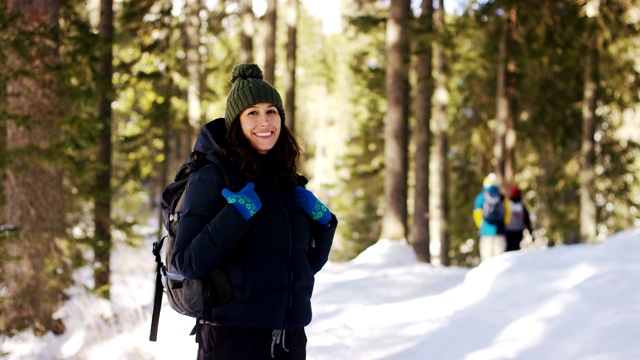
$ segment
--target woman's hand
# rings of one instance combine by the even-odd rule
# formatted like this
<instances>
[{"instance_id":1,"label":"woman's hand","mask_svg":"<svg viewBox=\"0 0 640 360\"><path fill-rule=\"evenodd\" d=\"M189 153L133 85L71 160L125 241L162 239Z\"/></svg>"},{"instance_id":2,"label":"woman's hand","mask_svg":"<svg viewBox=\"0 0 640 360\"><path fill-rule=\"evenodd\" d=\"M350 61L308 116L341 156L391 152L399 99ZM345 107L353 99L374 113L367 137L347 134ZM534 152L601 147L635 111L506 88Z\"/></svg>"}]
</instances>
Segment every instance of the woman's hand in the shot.
<instances>
[{"instance_id":1,"label":"woman's hand","mask_svg":"<svg viewBox=\"0 0 640 360\"><path fill-rule=\"evenodd\" d=\"M259 198L254 189L256 185L252 182L248 182L243 189L236 193L232 192L227 188L222 189L222 194L228 202L228 203L233 205L235 208L245 220L248 220L261 209L262 205Z\"/></svg>"},{"instance_id":2,"label":"woman's hand","mask_svg":"<svg viewBox=\"0 0 640 360\"><path fill-rule=\"evenodd\" d=\"M313 193L301 186L296 186L294 189L294 200L297 205L314 220L323 225L328 224L331 219L331 214L327 207L323 203L319 201Z\"/></svg>"}]
</instances>

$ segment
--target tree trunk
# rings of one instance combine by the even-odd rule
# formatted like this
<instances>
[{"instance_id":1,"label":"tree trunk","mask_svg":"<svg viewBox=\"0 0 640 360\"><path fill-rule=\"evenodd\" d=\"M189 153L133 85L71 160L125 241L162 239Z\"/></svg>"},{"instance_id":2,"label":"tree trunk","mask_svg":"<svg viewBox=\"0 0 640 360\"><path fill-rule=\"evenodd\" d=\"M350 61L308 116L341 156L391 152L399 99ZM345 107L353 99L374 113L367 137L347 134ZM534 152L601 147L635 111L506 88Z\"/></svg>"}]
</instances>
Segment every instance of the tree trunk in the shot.
<instances>
[{"instance_id":1,"label":"tree trunk","mask_svg":"<svg viewBox=\"0 0 640 360\"><path fill-rule=\"evenodd\" d=\"M94 292L105 298L109 299L110 275L110 257L112 245L111 228L111 191L112 153L112 115L111 104L113 97L113 85L112 81L113 67L112 43L114 38L113 15L113 0L101 0L99 35L105 49L101 56L101 60L97 82L99 95L97 114L100 125L100 132L98 140L99 151L98 160L103 167L96 173L94 214L95 230L93 243L94 251Z\"/></svg>"},{"instance_id":2,"label":"tree trunk","mask_svg":"<svg viewBox=\"0 0 640 360\"><path fill-rule=\"evenodd\" d=\"M382 222L381 237L387 239L398 240L407 238L407 183L408 161L408 104L409 86L408 81L409 45L406 24L409 19L410 11L410 0L392 0L390 6L390 14L386 34L387 47L386 51L388 60L386 76L386 90L388 105L388 110L385 119L385 162L386 166L385 187L385 199L386 207Z\"/></svg>"},{"instance_id":3,"label":"tree trunk","mask_svg":"<svg viewBox=\"0 0 640 360\"><path fill-rule=\"evenodd\" d=\"M198 132L204 124L202 108L202 91L203 77L202 57L199 49L202 44L200 35L201 25L201 20L199 15L203 8L203 4L202 0L187 0L185 4L185 50L186 56L185 61L186 75L189 82L186 95L187 107L187 118L179 128L178 134L174 137L175 144L172 148L173 152L173 163L170 164L170 169L177 170L181 164L187 160L189 155L193 149L195 137L195 132ZM170 98L171 94L168 86L166 97ZM171 177L173 175L170 170Z\"/></svg>"},{"instance_id":4,"label":"tree trunk","mask_svg":"<svg viewBox=\"0 0 640 360\"><path fill-rule=\"evenodd\" d=\"M287 49L287 76L285 102L286 126L293 132L295 132L295 93L296 81L295 83L296 63L297 35L297 29L299 5L299 0L289 0L287 19L288 34Z\"/></svg>"},{"instance_id":5,"label":"tree trunk","mask_svg":"<svg viewBox=\"0 0 640 360\"><path fill-rule=\"evenodd\" d=\"M264 72L264 80L275 86L275 82L276 44L276 34L277 4L277 0L267 0L267 10L265 16L266 31L265 48L265 64L263 74Z\"/></svg>"},{"instance_id":6,"label":"tree trunk","mask_svg":"<svg viewBox=\"0 0 640 360\"><path fill-rule=\"evenodd\" d=\"M449 253L450 247L449 231L448 170L447 161L448 139L448 133L447 108L449 100L449 94L446 86L447 80L447 74L445 68L446 59L444 49L445 23L444 0L439 0L438 7L434 12L434 27L439 35L439 41L435 43L433 51L434 63L435 90L434 95L434 136L435 140L434 159L437 176L435 180L435 191L438 195L433 208L437 211L437 230L439 234L440 248L440 261L442 265L446 266L450 265L450 257Z\"/></svg>"},{"instance_id":7,"label":"tree trunk","mask_svg":"<svg viewBox=\"0 0 640 360\"><path fill-rule=\"evenodd\" d=\"M594 141L596 118L595 110L596 111L598 64L599 31L597 26L597 22L595 18L589 18L593 29L588 33L587 44L587 53L585 57L584 72L584 86L582 112L583 119L582 128L582 136L581 155L582 159L580 195L580 241L584 243L596 241L597 231L597 216L595 198L595 145ZM592 8L596 10L593 16L598 16L597 6Z\"/></svg>"},{"instance_id":8,"label":"tree trunk","mask_svg":"<svg viewBox=\"0 0 640 360\"><path fill-rule=\"evenodd\" d=\"M507 72L508 50L509 12L505 10L500 17L501 23L501 28L498 48L498 58L496 84L497 91L496 96L496 122L494 151L495 165L495 172L498 177L498 182L501 186L505 184L504 180L506 159L505 142L510 115L510 107L509 98L507 94Z\"/></svg>"},{"instance_id":9,"label":"tree trunk","mask_svg":"<svg viewBox=\"0 0 640 360\"><path fill-rule=\"evenodd\" d=\"M505 70L506 76L505 82L507 103L508 107L506 122L506 129L504 143L504 166L503 177L505 189L509 189L515 185L515 170L516 168L515 157L517 141L517 135L515 127L514 113L512 103L513 105L516 90L515 77L512 75L516 65L510 50L517 31L516 29L517 5L514 4L508 11L508 29L506 41L506 54L505 58L507 66Z\"/></svg>"},{"instance_id":10,"label":"tree trunk","mask_svg":"<svg viewBox=\"0 0 640 360\"><path fill-rule=\"evenodd\" d=\"M184 5L186 17L185 22L185 50L186 56L185 63L188 81L187 102L188 122L191 128L198 129L202 126L201 93L201 87L202 81L201 76L202 72L201 65L202 62L199 48L201 44L200 37L201 20L199 15L202 8L202 0L187 0Z\"/></svg>"},{"instance_id":11,"label":"tree trunk","mask_svg":"<svg viewBox=\"0 0 640 360\"><path fill-rule=\"evenodd\" d=\"M6 334L30 328L39 336L50 330L57 334L64 332L65 327L61 320L53 320L52 316L64 298L64 291L70 281L70 261L63 250L66 225L66 195L63 183L63 171L46 156L60 138L59 123L62 117L57 79L51 75L59 62L58 43L55 30L58 26L60 0L36 0L32 1L10 0L7 8L10 14L23 16L15 28L8 29L15 38L29 36L30 44L28 48L15 51L9 49L5 64L9 72L17 75L7 82L7 110L10 115L6 128L5 148L15 154L11 159L11 163L5 168L4 187L3 220L19 229L18 233L0 241L2 248L0 252L3 259L0 274L2 297L0 304L0 333Z\"/></svg>"},{"instance_id":12,"label":"tree trunk","mask_svg":"<svg viewBox=\"0 0 640 360\"><path fill-rule=\"evenodd\" d=\"M240 63L253 63L253 37L255 36L254 17L252 6L252 0L240 0L240 4L241 32L241 44Z\"/></svg>"},{"instance_id":13,"label":"tree trunk","mask_svg":"<svg viewBox=\"0 0 640 360\"><path fill-rule=\"evenodd\" d=\"M429 175L430 143L431 99L433 95L432 56L430 36L433 31L433 2L429 0L423 0L421 7L422 11L419 21L419 27L422 37L418 38L416 44L416 52L417 56L415 66L417 81L415 97L415 119L416 123L413 136L415 140L415 186L412 240L413 248L419 262L431 263L429 228Z\"/></svg>"}]
</instances>

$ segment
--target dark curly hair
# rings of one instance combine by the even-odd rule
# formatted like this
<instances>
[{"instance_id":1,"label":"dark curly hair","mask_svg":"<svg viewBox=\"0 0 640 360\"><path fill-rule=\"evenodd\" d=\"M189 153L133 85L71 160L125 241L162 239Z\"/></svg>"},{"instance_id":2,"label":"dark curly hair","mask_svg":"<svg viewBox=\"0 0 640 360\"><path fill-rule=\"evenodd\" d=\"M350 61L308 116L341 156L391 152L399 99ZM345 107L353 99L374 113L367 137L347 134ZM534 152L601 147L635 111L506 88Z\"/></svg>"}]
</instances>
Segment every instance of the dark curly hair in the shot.
<instances>
[{"instance_id":1,"label":"dark curly hair","mask_svg":"<svg viewBox=\"0 0 640 360\"><path fill-rule=\"evenodd\" d=\"M244 134L239 121L237 118L231 125L226 136L226 141L223 147L223 154L229 159L233 166L248 178L254 180L264 173L270 174L277 178L286 182L297 183L299 175L297 173L297 163L301 153L301 149L296 140L292 132L282 123L279 139L278 137L276 143L266 156L259 153L250 143ZM263 169L264 164L269 164L269 169Z\"/></svg>"}]
</instances>

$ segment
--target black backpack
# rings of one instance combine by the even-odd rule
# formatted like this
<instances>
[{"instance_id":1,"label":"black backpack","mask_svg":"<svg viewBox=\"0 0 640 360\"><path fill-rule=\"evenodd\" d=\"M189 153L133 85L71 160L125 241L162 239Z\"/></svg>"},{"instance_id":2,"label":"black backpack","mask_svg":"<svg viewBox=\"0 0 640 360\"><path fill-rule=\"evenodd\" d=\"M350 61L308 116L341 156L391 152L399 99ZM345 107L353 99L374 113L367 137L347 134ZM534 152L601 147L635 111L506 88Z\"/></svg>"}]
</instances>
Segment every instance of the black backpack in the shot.
<instances>
[{"instance_id":1,"label":"black backpack","mask_svg":"<svg viewBox=\"0 0 640 360\"><path fill-rule=\"evenodd\" d=\"M487 222L491 224L498 224L504 221L505 213L505 209L504 204L503 197L498 190L491 189L484 191L483 214L483 219Z\"/></svg>"},{"instance_id":2,"label":"black backpack","mask_svg":"<svg viewBox=\"0 0 640 360\"><path fill-rule=\"evenodd\" d=\"M214 157L194 150L189 159L177 171L173 182L163 190L161 204L163 222L167 233L160 241L153 244L153 254L157 263L155 291L151 328L150 341L156 341L158 324L163 292L167 294L168 303L173 309L181 314L201 319L203 313L210 311L212 307L221 305L231 300L232 294L228 280L221 270L215 269L202 278L196 279L187 279L173 269L171 261L176 237L181 218L183 200L193 174L198 170L208 164L213 163L222 166ZM229 185L229 179L225 178L225 183Z\"/></svg>"}]
</instances>

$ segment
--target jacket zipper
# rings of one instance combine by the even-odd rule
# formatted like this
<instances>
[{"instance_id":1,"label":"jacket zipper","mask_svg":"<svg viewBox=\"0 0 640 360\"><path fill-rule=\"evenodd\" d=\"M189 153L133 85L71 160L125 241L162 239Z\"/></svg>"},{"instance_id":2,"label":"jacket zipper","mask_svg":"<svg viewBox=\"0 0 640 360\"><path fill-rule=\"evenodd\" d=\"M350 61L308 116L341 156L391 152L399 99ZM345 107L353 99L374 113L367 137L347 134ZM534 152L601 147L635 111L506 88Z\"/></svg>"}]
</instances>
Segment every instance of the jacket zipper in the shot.
<instances>
[{"instance_id":1,"label":"jacket zipper","mask_svg":"<svg viewBox=\"0 0 640 360\"><path fill-rule=\"evenodd\" d=\"M287 329L287 321L288 317L292 304L293 280L293 273L291 264L292 260L292 240L291 225L289 215L282 199L282 197L278 187L278 179L276 179L275 182L277 193L287 222L289 237L288 241L289 247L288 262L289 276L288 281L289 285L287 290L288 292L288 299L287 310L285 314L285 318L283 322L283 329Z\"/></svg>"}]
</instances>

